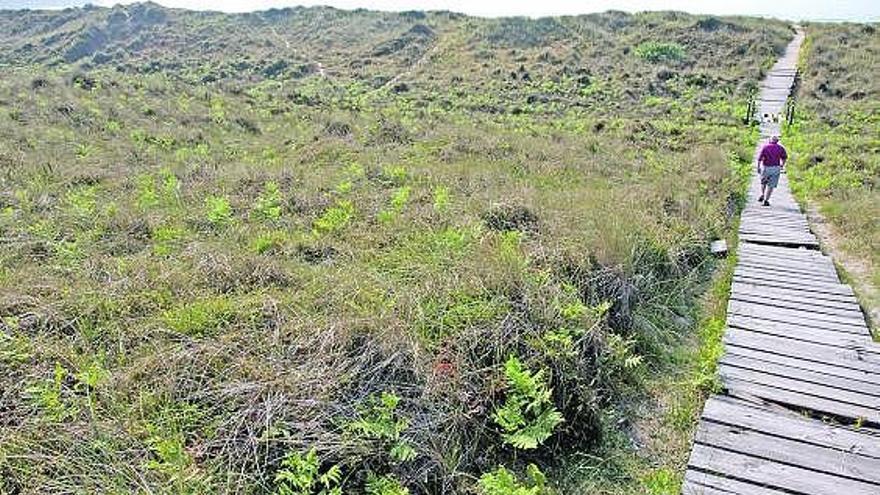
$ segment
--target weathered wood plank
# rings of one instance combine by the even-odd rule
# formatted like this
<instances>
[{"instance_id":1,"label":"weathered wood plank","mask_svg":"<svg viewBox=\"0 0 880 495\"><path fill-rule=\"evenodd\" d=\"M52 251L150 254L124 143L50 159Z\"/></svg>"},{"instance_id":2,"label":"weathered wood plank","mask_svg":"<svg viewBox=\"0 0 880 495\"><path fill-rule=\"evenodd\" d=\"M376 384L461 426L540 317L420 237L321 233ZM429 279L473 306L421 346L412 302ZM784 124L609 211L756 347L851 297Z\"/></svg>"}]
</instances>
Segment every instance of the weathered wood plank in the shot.
<instances>
[{"instance_id":1,"label":"weathered wood plank","mask_svg":"<svg viewBox=\"0 0 880 495\"><path fill-rule=\"evenodd\" d=\"M805 380L804 374L792 372L793 377L778 375L730 365L722 363L718 369L724 381L733 379L804 394L819 398L825 399L836 404L853 406L865 410L864 416L880 421L880 397L851 390L842 389L823 384ZM774 400L771 396L768 400Z\"/></svg>"},{"instance_id":2,"label":"weathered wood plank","mask_svg":"<svg viewBox=\"0 0 880 495\"><path fill-rule=\"evenodd\" d=\"M784 257L800 257L804 259L823 258L828 258L824 254L819 251L803 248L790 248L744 243L740 243L739 248L741 251L768 255L774 255Z\"/></svg>"},{"instance_id":3,"label":"weathered wood plank","mask_svg":"<svg viewBox=\"0 0 880 495\"><path fill-rule=\"evenodd\" d=\"M880 347L871 346L866 344L871 341L867 327L852 326L846 325L839 328L833 328L822 325L805 325L803 321L797 322L782 321L763 317L762 315L751 315L736 313L728 313L727 324L733 331L739 329L771 334L786 338L805 339L814 337L819 339L823 338L844 344L826 344L840 346L850 349L855 347L864 348L863 352L871 354L880 354Z\"/></svg>"},{"instance_id":4,"label":"weathered wood plank","mask_svg":"<svg viewBox=\"0 0 880 495\"><path fill-rule=\"evenodd\" d=\"M843 418L848 418L854 422L861 421L873 425L880 425L880 412L874 409L836 400L831 398L809 394L801 390L792 390L764 383L758 383L739 379L732 376L725 376L722 384L730 396L747 398L756 397L775 403L817 412L823 414Z\"/></svg>"},{"instance_id":5,"label":"weathered wood plank","mask_svg":"<svg viewBox=\"0 0 880 495\"><path fill-rule=\"evenodd\" d=\"M837 276L837 271L832 263L821 260L809 260L787 259L740 252L737 256L737 262L748 265L757 265L763 267L777 267L795 269L802 271L820 271L826 274Z\"/></svg>"},{"instance_id":6,"label":"weathered wood plank","mask_svg":"<svg viewBox=\"0 0 880 495\"><path fill-rule=\"evenodd\" d=\"M854 369L839 365L834 362L826 362L816 361L748 348L730 345L726 345L724 356L738 356L751 358L765 362L774 363L794 369L802 369L833 377L839 377L854 382L862 382L870 384L880 383L880 365L874 371L861 369Z\"/></svg>"},{"instance_id":7,"label":"weathered wood plank","mask_svg":"<svg viewBox=\"0 0 880 495\"><path fill-rule=\"evenodd\" d=\"M831 475L856 479L880 485L880 460L861 456L856 453L841 451L783 438L767 435L760 432L740 427L720 424L707 421L701 421L696 432L695 441L702 444L760 458L768 459Z\"/></svg>"},{"instance_id":8,"label":"weathered wood plank","mask_svg":"<svg viewBox=\"0 0 880 495\"><path fill-rule=\"evenodd\" d=\"M872 484L817 472L811 470L770 461L698 444L693 449L689 465L697 469L721 474L734 473L740 480L747 479L755 484L804 494L819 495L878 495L877 486Z\"/></svg>"},{"instance_id":9,"label":"weathered wood plank","mask_svg":"<svg viewBox=\"0 0 880 495\"><path fill-rule=\"evenodd\" d=\"M880 400L880 383L871 383L840 377L832 376L809 369L794 368L771 362L732 354L725 354L719 363L725 366L732 367L788 378L807 383L812 383L872 396Z\"/></svg>"},{"instance_id":10,"label":"weathered wood plank","mask_svg":"<svg viewBox=\"0 0 880 495\"><path fill-rule=\"evenodd\" d=\"M790 246L803 246L818 247L818 241L813 237L801 236L765 235L748 233L744 233L740 236L740 240L757 243L762 243L771 245Z\"/></svg>"},{"instance_id":11,"label":"weathered wood plank","mask_svg":"<svg viewBox=\"0 0 880 495\"><path fill-rule=\"evenodd\" d=\"M790 492L783 492L760 486L695 470L688 470L685 475L682 494L687 495L790 495Z\"/></svg>"},{"instance_id":12,"label":"weathered wood plank","mask_svg":"<svg viewBox=\"0 0 880 495\"><path fill-rule=\"evenodd\" d=\"M744 233L751 233L772 234L778 232L782 232L787 235L798 236L804 236L808 237L812 235L810 232L808 225L799 223L779 222L755 219L749 219L747 223L740 225L739 232Z\"/></svg>"},{"instance_id":13,"label":"weathered wood plank","mask_svg":"<svg viewBox=\"0 0 880 495\"><path fill-rule=\"evenodd\" d=\"M847 349L819 344L799 341L737 329L726 333L723 338L724 344L728 346L735 346L778 354L785 356L823 363L833 363L835 366L873 373L880 372L880 359L860 348ZM874 345L866 342L865 347Z\"/></svg>"},{"instance_id":14,"label":"weathered wood plank","mask_svg":"<svg viewBox=\"0 0 880 495\"><path fill-rule=\"evenodd\" d=\"M738 264L735 269L735 272L763 278L784 280L788 282L807 283L815 283L834 284L840 282L835 278L824 276L816 272L810 273L797 273L789 271L780 271L769 267L749 266Z\"/></svg>"},{"instance_id":15,"label":"weathered wood plank","mask_svg":"<svg viewBox=\"0 0 880 495\"><path fill-rule=\"evenodd\" d=\"M780 308L798 310L808 312L832 315L862 323L866 320L857 305L847 308L842 308L838 306L831 306L796 300L781 298L774 298L761 295L752 294L741 292L731 293L731 297L739 301L749 303L767 305Z\"/></svg>"},{"instance_id":16,"label":"weathered wood plank","mask_svg":"<svg viewBox=\"0 0 880 495\"><path fill-rule=\"evenodd\" d=\"M749 284L738 282L733 282L731 289L731 294L739 294L765 297L769 299L784 299L799 302L810 302L814 304L846 310L861 313L861 308L854 296L838 296L815 293L794 289L783 289L779 288L769 289L756 284Z\"/></svg>"},{"instance_id":17,"label":"weathered wood plank","mask_svg":"<svg viewBox=\"0 0 880 495\"><path fill-rule=\"evenodd\" d=\"M767 320L823 329L847 332L867 332L867 327L863 319L859 320L832 315L775 307L764 304L755 304L731 299L728 303L728 314L734 314L759 318Z\"/></svg>"},{"instance_id":18,"label":"weathered wood plank","mask_svg":"<svg viewBox=\"0 0 880 495\"><path fill-rule=\"evenodd\" d=\"M868 341L869 333L848 333L791 325L754 318L735 315L729 315L727 322L730 331L740 330L780 337L797 341L809 342L846 349L850 349L861 344L863 345ZM866 346L865 352L880 355Z\"/></svg>"},{"instance_id":19,"label":"weathered wood plank","mask_svg":"<svg viewBox=\"0 0 880 495\"><path fill-rule=\"evenodd\" d=\"M792 412L772 410L762 406L751 404L735 398L715 396L708 400L703 412L703 419L748 428L768 434L848 452L852 452L880 461L880 436L839 426L800 416Z\"/></svg>"},{"instance_id":20,"label":"weathered wood plank","mask_svg":"<svg viewBox=\"0 0 880 495\"><path fill-rule=\"evenodd\" d=\"M737 262L741 266L748 266L786 272L790 271L800 273L817 273L823 276L832 278L835 282L839 282L837 271L830 265L821 265L817 263L810 265L791 260L778 260L766 258L754 257L750 255L738 256Z\"/></svg>"},{"instance_id":21,"label":"weathered wood plank","mask_svg":"<svg viewBox=\"0 0 880 495\"><path fill-rule=\"evenodd\" d=\"M746 273L734 271L734 281L770 287L774 287L783 289L796 290L813 293L821 293L835 295L853 296L854 292L848 285L840 284L833 284L815 283L807 285L799 283L759 276L752 273Z\"/></svg>"}]
</instances>

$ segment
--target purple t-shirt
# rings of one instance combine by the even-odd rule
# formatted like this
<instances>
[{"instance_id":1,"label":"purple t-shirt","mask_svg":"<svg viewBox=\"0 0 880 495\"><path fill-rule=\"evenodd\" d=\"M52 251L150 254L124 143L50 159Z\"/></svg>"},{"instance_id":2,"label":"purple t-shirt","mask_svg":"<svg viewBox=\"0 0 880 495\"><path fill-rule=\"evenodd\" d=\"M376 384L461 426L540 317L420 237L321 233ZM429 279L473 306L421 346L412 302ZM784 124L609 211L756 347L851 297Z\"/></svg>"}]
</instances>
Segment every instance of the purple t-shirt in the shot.
<instances>
[{"instance_id":1,"label":"purple t-shirt","mask_svg":"<svg viewBox=\"0 0 880 495\"><path fill-rule=\"evenodd\" d=\"M779 166L783 161L787 160L787 153L784 147L777 143L768 143L761 150L759 158L759 163L763 163L764 166Z\"/></svg>"}]
</instances>

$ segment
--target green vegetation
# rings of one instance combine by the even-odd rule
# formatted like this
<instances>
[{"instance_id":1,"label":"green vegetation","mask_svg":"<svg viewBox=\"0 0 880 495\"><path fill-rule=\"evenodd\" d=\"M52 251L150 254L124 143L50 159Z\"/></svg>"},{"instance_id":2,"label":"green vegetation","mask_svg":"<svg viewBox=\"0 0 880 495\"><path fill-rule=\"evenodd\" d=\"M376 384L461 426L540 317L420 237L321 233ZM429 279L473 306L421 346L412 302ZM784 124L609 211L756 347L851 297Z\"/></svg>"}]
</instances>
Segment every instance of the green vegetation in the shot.
<instances>
[{"instance_id":1,"label":"green vegetation","mask_svg":"<svg viewBox=\"0 0 880 495\"><path fill-rule=\"evenodd\" d=\"M681 46L675 43L664 43L651 41L645 42L637 46L635 51L638 56L651 62L672 61L677 61L682 60L685 56L685 51Z\"/></svg>"},{"instance_id":2,"label":"green vegetation","mask_svg":"<svg viewBox=\"0 0 880 495\"><path fill-rule=\"evenodd\" d=\"M876 157L880 147L880 49L876 25L860 24L809 24L807 28L807 38L802 55L803 78L799 92L798 115L795 125L788 129L786 143L793 152L790 173L794 191L798 197L817 203L821 212L831 223L842 247L855 257L865 262L864 276L876 289L865 303L876 310L880 307L880 213L880 160Z\"/></svg>"},{"instance_id":3,"label":"green vegetation","mask_svg":"<svg viewBox=\"0 0 880 495\"><path fill-rule=\"evenodd\" d=\"M701 298L718 263L708 255L708 241L731 233L756 133L740 125L752 87L793 34L783 23L736 18L720 20L674 13L606 14L548 19L479 19L446 12L383 13L307 7L236 15L167 9L151 4L38 12L0 12L0 167L3 171L0 211L0 493L363 493L389 495L435 493L664 493L677 484L698 395L712 386L717 327L702 323Z\"/></svg>"},{"instance_id":4,"label":"green vegetation","mask_svg":"<svg viewBox=\"0 0 880 495\"><path fill-rule=\"evenodd\" d=\"M505 364L505 376L508 382L505 403L493 412L493 419L504 432L502 436L505 442L519 449L535 449L552 435L555 428L565 420L562 415L554 406L552 400L552 391L546 385L542 370L532 373L524 369L522 363L515 357L510 357Z\"/></svg>"}]
</instances>

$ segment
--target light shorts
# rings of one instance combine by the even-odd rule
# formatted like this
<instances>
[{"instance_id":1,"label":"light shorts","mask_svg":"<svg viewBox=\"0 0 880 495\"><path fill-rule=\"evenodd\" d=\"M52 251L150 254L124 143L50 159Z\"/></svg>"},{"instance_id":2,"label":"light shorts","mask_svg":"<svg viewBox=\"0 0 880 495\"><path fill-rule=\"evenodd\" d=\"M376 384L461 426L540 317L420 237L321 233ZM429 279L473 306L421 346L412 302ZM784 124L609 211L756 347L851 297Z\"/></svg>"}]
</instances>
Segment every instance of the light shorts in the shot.
<instances>
[{"instance_id":1,"label":"light shorts","mask_svg":"<svg viewBox=\"0 0 880 495\"><path fill-rule=\"evenodd\" d=\"M772 188L777 188L781 171L782 166L765 166L762 168L761 179L761 184Z\"/></svg>"}]
</instances>

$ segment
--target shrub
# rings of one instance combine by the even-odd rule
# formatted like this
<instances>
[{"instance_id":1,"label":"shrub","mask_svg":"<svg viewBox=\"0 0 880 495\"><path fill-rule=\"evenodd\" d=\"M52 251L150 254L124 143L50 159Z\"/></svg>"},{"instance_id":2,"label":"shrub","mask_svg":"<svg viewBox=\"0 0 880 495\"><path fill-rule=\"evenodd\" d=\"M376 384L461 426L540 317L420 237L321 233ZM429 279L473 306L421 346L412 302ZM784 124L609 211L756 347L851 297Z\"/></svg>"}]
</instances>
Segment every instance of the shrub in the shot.
<instances>
[{"instance_id":1,"label":"shrub","mask_svg":"<svg viewBox=\"0 0 880 495\"><path fill-rule=\"evenodd\" d=\"M504 441L519 449L535 449L553 434L555 428L564 421L562 414L556 410L551 398L552 392L545 381L543 369L533 374L525 368L518 358L511 356L504 365L504 372L507 382L505 404L493 412L493 420L502 428Z\"/></svg>"},{"instance_id":2,"label":"shrub","mask_svg":"<svg viewBox=\"0 0 880 495\"><path fill-rule=\"evenodd\" d=\"M665 42L648 41L642 43L636 47L635 51L636 55L650 62L659 62L663 61L670 62L682 60L685 56L685 51L683 47L675 43Z\"/></svg>"},{"instance_id":3,"label":"shrub","mask_svg":"<svg viewBox=\"0 0 880 495\"><path fill-rule=\"evenodd\" d=\"M401 485L397 479L390 475L380 476L370 473L365 486L365 491L367 495L409 495L409 490Z\"/></svg>"},{"instance_id":4,"label":"shrub","mask_svg":"<svg viewBox=\"0 0 880 495\"><path fill-rule=\"evenodd\" d=\"M269 254L281 251L287 241L287 237L284 232L274 231L260 234L252 241L250 246L253 251L259 254Z\"/></svg>"},{"instance_id":5,"label":"shrub","mask_svg":"<svg viewBox=\"0 0 880 495\"><path fill-rule=\"evenodd\" d=\"M211 224L216 227L222 227L228 225L232 220L232 208L229 202L226 198L215 196L210 196L206 198L206 217Z\"/></svg>"},{"instance_id":6,"label":"shrub","mask_svg":"<svg viewBox=\"0 0 880 495\"><path fill-rule=\"evenodd\" d=\"M313 226L314 231L318 234L326 234L339 231L346 227L351 221L354 216L354 207L351 201L340 201L335 205L325 211L323 215L314 221Z\"/></svg>"},{"instance_id":7,"label":"shrub","mask_svg":"<svg viewBox=\"0 0 880 495\"><path fill-rule=\"evenodd\" d=\"M409 420L399 415L396 410L401 398L393 393L383 392L377 396L375 395L370 396L360 409L357 419L347 424L347 429L362 438L379 441L393 459L400 462L409 461L415 458L417 454L415 450L409 442L401 438L401 434L409 427Z\"/></svg>"},{"instance_id":8,"label":"shrub","mask_svg":"<svg viewBox=\"0 0 880 495\"><path fill-rule=\"evenodd\" d=\"M342 473L339 465L333 465L323 470L315 449L311 449L304 455L294 451L287 453L274 479L276 484L274 495L342 495L341 481Z\"/></svg>"},{"instance_id":9,"label":"shrub","mask_svg":"<svg viewBox=\"0 0 880 495\"><path fill-rule=\"evenodd\" d=\"M513 472L500 465L495 471L483 474L479 479L478 485L480 490L481 495L550 495L554 492L546 485L546 478L539 468L533 464L529 464L526 470L527 480L524 482L519 481Z\"/></svg>"},{"instance_id":10,"label":"shrub","mask_svg":"<svg viewBox=\"0 0 880 495\"><path fill-rule=\"evenodd\" d=\"M282 196L278 185L275 181L270 181L265 184L265 188L258 198L254 206L255 211L258 217L265 220L272 221L278 220L281 216L282 212Z\"/></svg>"},{"instance_id":11,"label":"shrub","mask_svg":"<svg viewBox=\"0 0 880 495\"><path fill-rule=\"evenodd\" d=\"M232 321L236 310L229 299L221 297L214 297L183 304L165 312L162 319L169 329L179 333L191 336L202 336L219 330Z\"/></svg>"}]
</instances>

